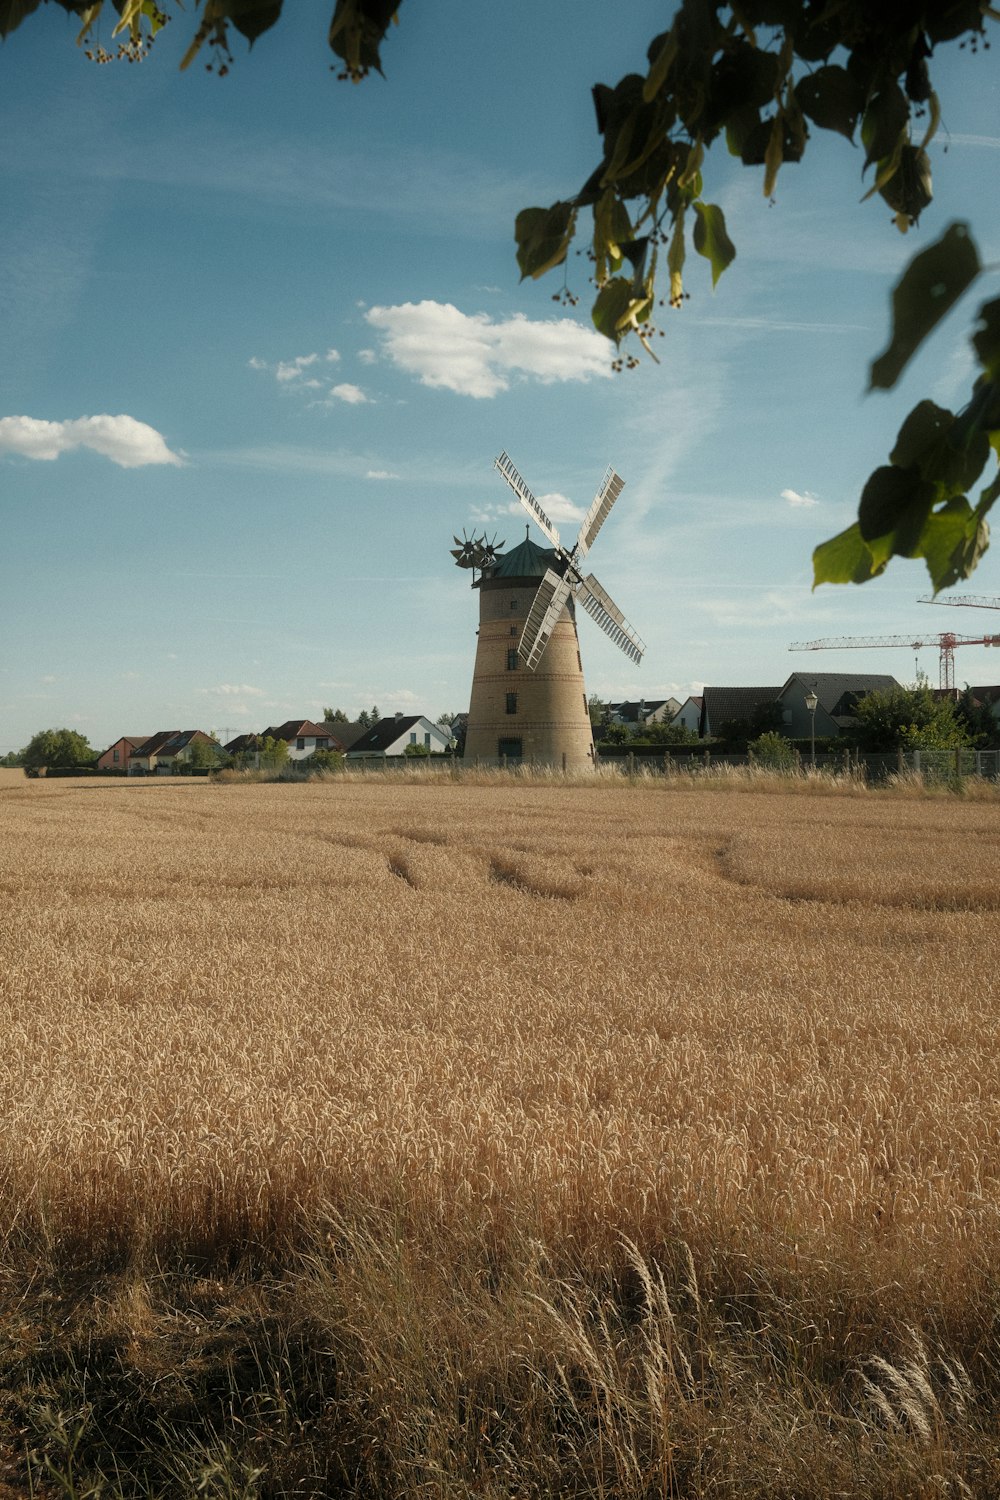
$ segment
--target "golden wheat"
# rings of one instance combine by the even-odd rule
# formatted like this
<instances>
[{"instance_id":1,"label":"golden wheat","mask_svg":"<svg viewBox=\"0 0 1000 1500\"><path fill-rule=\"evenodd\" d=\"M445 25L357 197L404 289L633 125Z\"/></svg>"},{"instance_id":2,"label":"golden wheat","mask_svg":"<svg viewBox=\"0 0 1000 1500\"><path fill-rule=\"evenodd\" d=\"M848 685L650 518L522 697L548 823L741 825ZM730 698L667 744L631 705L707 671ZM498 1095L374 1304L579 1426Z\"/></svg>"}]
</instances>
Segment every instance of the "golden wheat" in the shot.
<instances>
[{"instance_id":1,"label":"golden wheat","mask_svg":"<svg viewBox=\"0 0 1000 1500\"><path fill-rule=\"evenodd\" d=\"M331 1247L370 1216L444 1260L472 1241L498 1266L507 1247L538 1247L537 1305L517 1337L564 1347L544 1378L556 1404L578 1399L558 1372L576 1368L614 1429L617 1456L639 1453L645 1416L612 1390L617 1354L562 1277L637 1277L647 1308L665 1301L657 1270L681 1254L732 1296L750 1285L793 1300L844 1352L853 1319L865 1325L856 1399L889 1429L878 1403L927 1403L909 1327L951 1335L981 1317L1000 1257L1000 1057L996 997L1000 806L983 803L713 792L671 782L562 787L558 784L368 779L285 785L9 783L0 789L0 1121L0 1205L10 1266L47 1254L90 1266L220 1260L249 1246L282 1254L314 1245L317 1223L329 1224ZM643 1368L675 1392L698 1378L666 1340L663 1309L642 1336ZM368 1368L392 1377L367 1335ZM388 1306L399 1266L376 1281ZM611 1491L633 1492L624 1468Z\"/></svg>"}]
</instances>

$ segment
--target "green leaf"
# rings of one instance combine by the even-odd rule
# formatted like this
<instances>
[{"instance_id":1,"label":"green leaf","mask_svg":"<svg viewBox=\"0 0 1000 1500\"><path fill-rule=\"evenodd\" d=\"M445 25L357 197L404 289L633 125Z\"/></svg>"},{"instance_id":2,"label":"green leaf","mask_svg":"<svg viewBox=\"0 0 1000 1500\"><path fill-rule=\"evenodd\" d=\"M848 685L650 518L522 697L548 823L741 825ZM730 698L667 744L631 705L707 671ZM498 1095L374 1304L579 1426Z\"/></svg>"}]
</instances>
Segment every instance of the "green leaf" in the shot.
<instances>
[{"instance_id":1,"label":"green leaf","mask_svg":"<svg viewBox=\"0 0 1000 1500\"><path fill-rule=\"evenodd\" d=\"M985 520L973 512L966 499L961 497L928 517L919 540L918 556L922 554L936 592L970 576L989 544L989 527Z\"/></svg>"},{"instance_id":2,"label":"green leaf","mask_svg":"<svg viewBox=\"0 0 1000 1500\"><path fill-rule=\"evenodd\" d=\"M693 204L697 217L694 227L693 238L695 251L710 261L712 268L713 288L722 273L736 257L736 250L728 236L722 209L715 205L699 202Z\"/></svg>"},{"instance_id":3,"label":"green leaf","mask_svg":"<svg viewBox=\"0 0 1000 1500\"><path fill-rule=\"evenodd\" d=\"M799 80L795 87L796 98L803 113L821 128L839 132L852 140L864 105L864 94L858 82L845 68L835 65L828 65Z\"/></svg>"},{"instance_id":4,"label":"green leaf","mask_svg":"<svg viewBox=\"0 0 1000 1500\"><path fill-rule=\"evenodd\" d=\"M633 300L632 282L630 278L620 277L612 277L600 290L593 306L592 315L593 322L598 331L617 344L621 336L621 325L623 319L627 319L629 307Z\"/></svg>"},{"instance_id":5,"label":"green leaf","mask_svg":"<svg viewBox=\"0 0 1000 1500\"><path fill-rule=\"evenodd\" d=\"M282 9L282 0L228 0L228 13L236 29L247 39L251 46L256 39L275 24L280 17Z\"/></svg>"},{"instance_id":6,"label":"green leaf","mask_svg":"<svg viewBox=\"0 0 1000 1500\"><path fill-rule=\"evenodd\" d=\"M969 286L981 269L978 253L966 223L957 222L950 224L939 240L916 256L907 267L892 294L893 329L890 345L871 365L869 388L889 389L894 385L916 349Z\"/></svg>"},{"instance_id":7,"label":"green leaf","mask_svg":"<svg viewBox=\"0 0 1000 1500\"><path fill-rule=\"evenodd\" d=\"M977 326L972 338L972 342L980 362L992 381L1000 381L1000 298L981 305L977 315Z\"/></svg>"},{"instance_id":8,"label":"green leaf","mask_svg":"<svg viewBox=\"0 0 1000 1500\"><path fill-rule=\"evenodd\" d=\"M818 546L813 552L814 588L823 583L864 583L884 570L885 562L877 562L861 535L859 525L855 524Z\"/></svg>"},{"instance_id":9,"label":"green leaf","mask_svg":"<svg viewBox=\"0 0 1000 1500\"><path fill-rule=\"evenodd\" d=\"M517 258L522 280L529 276L536 279L564 260L575 226L576 212L573 202L554 203L549 209L529 208L518 214L515 224L515 237L518 247Z\"/></svg>"},{"instance_id":10,"label":"green leaf","mask_svg":"<svg viewBox=\"0 0 1000 1500\"><path fill-rule=\"evenodd\" d=\"M890 456L892 464L904 469L915 468L928 480L939 487L941 497L965 492L975 483L989 455L989 441L984 431L968 427L950 411L924 399L905 418Z\"/></svg>"},{"instance_id":11,"label":"green leaf","mask_svg":"<svg viewBox=\"0 0 1000 1500\"><path fill-rule=\"evenodd\" d=\"M866 483L859 503L858 521L861 538L868 544L882 538L890 539L890 552L909 555L918 538L938 493L936 487L922 476L916 467L904 469L892 464L875 469Z\"/></svg>"},{"instance_id":12,"label":"green leaf","mask_svg":"<svg viewBox=\"0 0 1000 1500\"><path fill-rule=\"evenodd\" d=\"M337 0L328 35L328 42L332 51L344 61L348 76L356 81L373 69L381 74L380 44L395 15L400 0Z\"/></svg>"},{"instance_id":13,"label":"green leaf","mask_svg":"<svg viewBox=\"0 0 1000 1500\"><path fill-rule=\"evenodd\" d=\"M866 149L865 168L874 162L891 156L900 140L908 129L909 115L909 104L895 80L891 80L883 89L872 98L865 111L862 126L862 141Z\"/></svg>"},{"instance_id":14,"label":"green leaf","mask_svg":"<svg viewBox=\"0 0 1000 1500\"><path fill-rule=\"evenodd\" d=\"M38 8L42 0L0 0L0 38L5 38L18 27L25 18Z\"/></svg>"}]
</instances>

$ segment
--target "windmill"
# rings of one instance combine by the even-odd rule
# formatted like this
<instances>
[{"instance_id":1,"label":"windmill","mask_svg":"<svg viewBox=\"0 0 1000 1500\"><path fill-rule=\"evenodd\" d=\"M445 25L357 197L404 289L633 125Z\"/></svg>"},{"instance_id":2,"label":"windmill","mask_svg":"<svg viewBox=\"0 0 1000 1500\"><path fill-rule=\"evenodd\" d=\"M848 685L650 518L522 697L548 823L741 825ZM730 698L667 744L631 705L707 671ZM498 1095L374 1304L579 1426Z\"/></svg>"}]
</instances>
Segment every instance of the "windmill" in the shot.
<instances>
[{"instance_id":1,"label":"windmill","mask_svg":"<svg viewBox=\"0 0 1000 1500\"><path fill-rule=\"evenodd\" d=\"M458 565L480 567L480 577L472 585L480 590L480 621L465 755L489 765L524 761L576 770L594 765L593 740L576 628L575 607L577 602L633 662L640 663L646 647L593 574L584 572L584 560L625 484L609 466L570 550L561 545L560 534L505 453L495 460L495 466L551 545L543 548L531 541L529 524L524 541L505 554L497 548L474 564L463 562L463 543L456 539Z\"/></svg>"}]
</instances>

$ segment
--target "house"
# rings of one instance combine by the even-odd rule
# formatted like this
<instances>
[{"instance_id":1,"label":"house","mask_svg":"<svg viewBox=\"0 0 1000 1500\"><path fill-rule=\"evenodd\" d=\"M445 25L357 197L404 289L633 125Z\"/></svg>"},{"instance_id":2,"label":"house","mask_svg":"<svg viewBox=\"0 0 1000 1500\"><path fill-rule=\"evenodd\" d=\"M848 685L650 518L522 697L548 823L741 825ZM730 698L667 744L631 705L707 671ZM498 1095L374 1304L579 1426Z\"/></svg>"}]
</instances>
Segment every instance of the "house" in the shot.
<instances>
[{"instance_id":1,"label":"house","mask_svg":"<svg viewBox=\"0 0 1000 1500\"><path fill-rule=\"evenodd\" d=\"M209 735L199 730L183 731L159 731L133 750L129 763L129 775L162 774L173 774L183 765L191 763L193 746L198 742L215 747L217 742Z\"/></svg>"},{"instance_id":2,"label":"house","mask_svg":"<svg viewBox=\"0 0 1000 1500\"><path fill-rule=\"evenodd\" d=\"M669 722L681 707L680 702L673 697L662 700L649 700L629 701L608 704L611 722L621 725L637 725Z\"/></svg>"},{"instance_id":3,"label":"house","mask_svg":"<svg viewBox=\"0 0 1000 1500\"><path fill-rule=\"evenodd\" d=\"M813 731L813 717L805 703L805 698L811 691L818 699L815 713L815 735L821 738L838 735L855 722L853 710L858 701L872 692L896 689L900 686L893 676L878 674L821 673L794 673L779 691L781 714L781 732L792 739L809 739Z\"/></svg>"},{"instance_id":4,"label":"house","mask_svg":"<svg viewBox=\"0 0 1000 1500\"><path fill-rule=\"evenodd\" d=\"M701 715L698 732L701 738L718 737L735 739L755 737L766 729L776 727L780 722L780 709L776 706L782 687L710 687L706 685L703 690Z\"/></svg>"},{"instance_id":5,"label":"house","mask_svg":"<svg viewBox=\"0 0 1000 1500\"><path fill-rule=\"evenodd\" d=\"M368 760L384 761L389 758L405 756L408 747L421 747L432 753L444 753L451 743L451 729L442 726L421 715L407 716L397 714L382 719L358 739L347 752L347 761L353 763Z\"/></svg>"},{"instance_id":6,"label":"house","mask_svg":"<svg viewBox=\"0 0 1000 1500\"><path fill-rule=\"evenodd\" d=\"M124 736L116 740L98 759L96 764L98 770L128 772L132 755L148 740L150 736Z\"/></svg>"},{"instance_id":7,"label":"house","mask_svg":"<svg viewBox=\"0 0 1000 1500\"><path fill-rule=\"evenodd\" d=\"M670 721L671 725L683 728L698 735L700 729L703 701L702 696L689 696L675 713Z\"/></svg>"},{"instance_id":8,"label":"house","mask_svg":"<svg viewBox=\"0 0 1000 1500\"><path fill-rule=\"evenodd\" d=\"M362 726L343 723L291 720L277 726L270 726L258 737L284 741L288 748L288 756L291 761L305 760L317 751L337 751L343 753L364 731Z\"/></svg>"}]
</instances>

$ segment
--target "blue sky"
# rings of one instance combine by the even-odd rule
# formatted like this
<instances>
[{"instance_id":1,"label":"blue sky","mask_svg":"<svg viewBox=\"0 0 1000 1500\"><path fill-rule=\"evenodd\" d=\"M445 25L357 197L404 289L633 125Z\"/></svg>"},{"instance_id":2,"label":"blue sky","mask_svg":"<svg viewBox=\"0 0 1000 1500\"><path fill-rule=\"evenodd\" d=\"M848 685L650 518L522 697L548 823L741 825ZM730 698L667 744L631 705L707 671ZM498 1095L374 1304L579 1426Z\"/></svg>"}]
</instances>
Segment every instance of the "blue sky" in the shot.
<instances>
[{"instance_id":1,"label":"blue sky","mask_svg":"<svg viewBox=\"0 0 1000 1500\"><path fill-rule=\"evenodd\" d=\"M932 152L936 198L917 231L900 237L881 199L862 204L861 152L817 131L803 167L785 166L772 205L762 198L762 169L743 169L716 147L706 167L706 198L722 203L739 256L712 294L707 264L689 253L684 309L664 312L659 364L614 376L611 348L590 329L584 259L570 262L577 309L556 305L557 277L519 284L512 235L517 210L571 194L599 159L589 87L637 69L671 7L635 0L614 14L592 0L470 5L469 0L407 0L382 53L386 75L355 87L336 81L324 38L329 4L300 4L248 54L238 37L230 76L176 68L193 28L190 13L170 25L144 64L89 65L73 45L74 22L48 6L0 47L0 514L0 754L46 727L75 726L99 749L120 735L191 726L234 733L331 707L438 712L468 707L478 601L449 555L453 533L484 527L513 543L524 533L492 460L504 448L570 539L609 461L627 481L591 564L649 648L637 669L584 617L579 624L588 690L606 697L685 697L705 683L780 684L793 669L885 671L912 681L915 655L907 650L789 654L788 643L826 636L1000 631L1000 614L917 605L928 584L921 564L900 564L865 588L811 590L811 548L852 520L861 488L916 399L961 403L973 369L966 342L972 310L996 285L974 288L890 395L863 396L869 361L887 342L889 290L904 263L954 217L970 217L984 262L1000 262L1000 134L993 54L942 49L934 68L945 116ZM1000 681L992 652L970 646L956 656L959 681ZM1000 596L1000 552L987 554L968 591ZM936 682L937 650L927 646L918 664Z\"/></svg>"}]
</instances>

